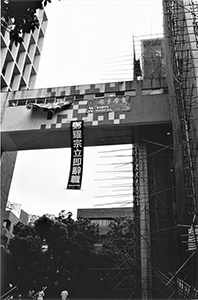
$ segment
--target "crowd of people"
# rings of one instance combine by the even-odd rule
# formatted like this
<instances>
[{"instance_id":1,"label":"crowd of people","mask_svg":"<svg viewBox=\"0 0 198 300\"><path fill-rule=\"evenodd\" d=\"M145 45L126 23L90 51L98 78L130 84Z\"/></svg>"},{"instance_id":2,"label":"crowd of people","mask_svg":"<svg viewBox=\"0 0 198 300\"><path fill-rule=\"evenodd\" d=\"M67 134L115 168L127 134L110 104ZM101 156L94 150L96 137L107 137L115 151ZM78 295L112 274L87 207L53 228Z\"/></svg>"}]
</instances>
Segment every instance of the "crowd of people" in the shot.
<instances>
[{"instance_id":1,"label":"crowd of people","mask_svg":"<svg viewBox=\"0 0 198 300\"><path fill-rule=\"evenodd\" d=\"M34 300L44 300L45 292L44 292L47 288L48 287L43 287L42 289L37 292L36 292L33 290L29 290L28 294L28 298ZM22 296L21 294L17 294L17 296L15 297L12 295L7 294L9 295L3 299L6 300L12 300L16 299L18 300L22 300ZM67 290L62 290L60 294L61 300L66 300L69 294Z\"/></svg>"}]
</instances>

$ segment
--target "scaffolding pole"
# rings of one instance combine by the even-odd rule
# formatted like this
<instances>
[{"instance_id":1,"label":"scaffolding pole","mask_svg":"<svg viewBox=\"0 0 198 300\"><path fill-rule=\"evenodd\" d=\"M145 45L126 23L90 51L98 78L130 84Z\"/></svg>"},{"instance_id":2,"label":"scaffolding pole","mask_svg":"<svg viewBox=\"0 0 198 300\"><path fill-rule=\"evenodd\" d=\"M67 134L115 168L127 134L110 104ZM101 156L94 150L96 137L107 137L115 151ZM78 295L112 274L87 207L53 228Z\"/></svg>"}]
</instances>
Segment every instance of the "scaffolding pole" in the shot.
<instances>
[{"instance_id":1,"label":"scaffolding pole","mask_svg":"<svg viewBox=\"0 0 198 300\"><path fill-rule=\"evenodd\" d=\"M189 0L163 0L165 38L167 69L166 71L170 94L170 105L172 112L172 118L174 137L175 161L175 166L177 186L176 194L178 222L187 225L186 230L184 227L180 228L180 235L186 236L183 249L188 250L189 238L189 234L187 230L191 229L191 236L194 235L193 238L194 245L191 252L197 253L198 249L198 245L197 236L195 228L198 223L197 217L198 209L198 100L198 9L198 5L197 1ZM198 271L196 265L196 258L193 263L188 262L189 275L187 279L191 284L197 285L198 279ZM185 257L187 262L190 253L182 251L181 262Z\"/></svg>"}]
</instances>

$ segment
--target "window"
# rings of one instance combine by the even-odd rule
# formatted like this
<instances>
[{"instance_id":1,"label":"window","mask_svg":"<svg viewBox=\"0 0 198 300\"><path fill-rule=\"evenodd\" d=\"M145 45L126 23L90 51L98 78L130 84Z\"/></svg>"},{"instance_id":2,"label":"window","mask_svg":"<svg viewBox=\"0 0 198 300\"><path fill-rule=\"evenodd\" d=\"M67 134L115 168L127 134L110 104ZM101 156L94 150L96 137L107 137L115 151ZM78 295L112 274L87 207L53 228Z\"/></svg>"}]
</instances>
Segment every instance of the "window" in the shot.
<instances>
[{"instance_id":1,"label":"window","mask_svg":"<svg viewBox=\"0 0 198 300\"><path fill-rule=\"evenodd\" d=\"M27 104L31 103L35 103L35 99L29 99L28 101L27 99Z\"/></svg>"},{"instance_id":2,"label":"window","mask_svg":"<svg viewBox=\"0 0 198 300\"><path fill-rule=\"evenodd\" d=\"M125 91L118 91L117 93L116 91L116 96L123 95L125 95Z\"/></svg>"},{"instance_id":3,"label":"window","mask_svg":"<svg viewBox=\"0 0 198 300\"><path fill-rule=\"evenodd\" d=\"M9 231L10 230L11 222L10 220L4 220L3 223L3 228L5 228Z\"/></svg>"},{"instance_id":4,"label":"window","mask_svg":"<svg viewBox=\"0 0 198 300\"><path fill-rule=\"evenodd\" d=\"M26 105L26 100L18 100L18 106L22 106Z\"/></svg>"},{"instance_id":5,"label":"window","mask_svg":"<svg viewBox=\"0 0 198 300\"><path fill-rule=\"evenodd\" d=\"M18 100L10 100L9 102L9 106L17 106L18 104Z\"/></svg>"},{"instance_id":6,"label":"window","mask_svg":"<svg viewBox=\"0 0 198 300\"><path fill-rule=\"evenodd\" d=\"M57 100L53 97L49 98L47 98L46 101L46 103L53 103Z\"/></svg>"},{"instance_id":7,"label":"window","mask_svg":"<svg viewBox=\"0 0 198 300\"><path fill-rule=\"evenodd\" d=\"M80 94L82 95L76 95L75 98L77 100L84 99L84 95Z\"/></svg>"},{"instance_id":8,"label":"window","mask_svg":"<svg viewBox=\"0 0 198 300\"><path fill-rule=\"evenodd\" d=\"M112 220L108 219L92 219L91 222L92 223L98 224L100 228L101 227L108 227L110 223Z\"/></svg>"},{"instance_id":9,"label":"window","mask_svg":"<svg viewBox=\"0 0 198 300\"><path fill-rule=\"evenodd\" d=\"M41 99L37 99L36 103L38 104L41 103L39 104L44 104L45 102L45 98L39 98Z\"/></svg>"},{"instance_id":10,"label":"window","mask_svg":"<svg viewBox=\"0 0 198 300\"><path fill-rule=\"evenodd\" d=\"M104 93L97 93L96 92L95 97L104 97Z\"/></svg>"}]
</instances>

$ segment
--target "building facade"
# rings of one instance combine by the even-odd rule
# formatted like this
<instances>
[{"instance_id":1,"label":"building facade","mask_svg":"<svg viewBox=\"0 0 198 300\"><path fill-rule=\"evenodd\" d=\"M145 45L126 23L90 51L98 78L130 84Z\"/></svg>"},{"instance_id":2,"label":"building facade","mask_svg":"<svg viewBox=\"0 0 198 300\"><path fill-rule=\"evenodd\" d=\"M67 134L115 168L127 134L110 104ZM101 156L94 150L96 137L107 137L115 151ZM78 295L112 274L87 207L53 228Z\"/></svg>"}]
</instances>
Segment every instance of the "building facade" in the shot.
<instances>
[{"instance_id":1,"label":"building facade","mask_svg":"<svg viewBox=\"0 0 198 300\"><path fill-rule=\"evenodd\" d=\"M143 39L141 42L141 51L142 55L141 59L142 63L142 73L143 78L164 78L165 76L164 63L163 59L164 55L164 49L163 42L164 44L163 38L158 38L154 39Z\"/></svg>"},{"instance_id":2,"label":"building facade","mask_svg":"<svg viewBox=\"0 0 198 300\"><path fill-rule=\"evenodd\" d=\"M18 217L12 210L6 210L2 212L2 218L1 237L1 245L2 245L6 248L8 244L10 239L14 237L14 226L19 222L21 222L27 225L29 217L28 213L21 209Z\"/></svg>"},{"instance_id":3,"label":"building facade","mask_svg":"<svg viewBox=\"0 0 198 300\"><path fill-rule=\"evenodd\" d=\"M1 35L1 92L5 92L21 90L25 90L34 88L39 65L40 57L42 50L45 34L47 26L47 18L46 14L44 10L38 10L38 18L40 22L40 27L30 34L24 34L23 39L23 43L19 44L16 47L15 43L10 43L9 36L9 28L2 28Z\"/></svg>"},{"instance_id":4,"label":"building facade","mask_svg":"<svg viewBox=\"0 0 198 300\"><path fill-rule=\"evenodd\" d=\"M102 237L106 235L109 229L109 225L114 219L122 217L133 218L133 211L132 207L123 208L119 207L120 208L98 208L82 209L78 209L77 212L77 218L84 218L88 219L93 223L98 225L99 229L99 233L100 237Z\"/></svg>"},{"instance_id":5,"label":"building facade","mask_svg":"<svg viewBox=\"0 0 198 300\"><path fill-rule=\"evenodd\" d=\"M47 18L46 13L43 8L42 10L38 10L37 15L40 23L40 27L30 34L25 34L23 37L23 43L16 46L15 44L10 42L9 35L9 28L1 27L1 92L4 93L12 91L25 90L33 89L34 88L39 65L40 58L43 46L44 39L48 21ZM2 214L5 210L6 205L8 198L15 165L17 154L16 150L11 152L3 152L1 158L1 219L4 219Z\"/></svg>"}]
</instances>

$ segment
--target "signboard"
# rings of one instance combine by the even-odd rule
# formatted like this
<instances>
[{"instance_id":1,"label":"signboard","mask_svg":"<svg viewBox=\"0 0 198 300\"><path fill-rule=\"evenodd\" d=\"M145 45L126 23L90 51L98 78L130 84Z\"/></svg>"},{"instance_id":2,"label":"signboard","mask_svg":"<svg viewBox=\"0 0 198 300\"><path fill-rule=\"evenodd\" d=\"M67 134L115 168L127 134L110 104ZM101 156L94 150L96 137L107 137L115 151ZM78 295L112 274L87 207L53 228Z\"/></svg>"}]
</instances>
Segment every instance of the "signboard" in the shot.
<instances>
[{"instance_id":1,"label":"signboard","mask_svg":"<svg viewBox=\"0 0 198 300\"><path fill-rule=\"evenodd\" d=\"M18 218L20 217L21 207L23 205L16 203L12 203L14 202L7 201L6 207L6 211L12 211Z\"/></svg>"},{"instance_id":2,"label":"signboard","mask_svg":"<svg viewBox=\"0 0 198 300\"><path fill-rule=\"evenodd\" d=\"M126 95L128 96L118 96L112 97L114 96L109 97L105 97L88 101L88 113L98 113L102 112L121 111L129 111L130 109L130 96Z\"/></svg>"},{"instance_id":3,"label":"signboard","mask_svg":"<svg viewBox=\"0 0 198 300\"><path fill-rule=\"evenodd\" d=\"M194 230L193 227L189 228L188 231L188 251L195 251L196 249L196 240L198 240L198 225L195 225L195 226Z\"/></svg>"},{"instance_id":4,"label":"signboard","mask_svg":"<svg viewBox=\"0 0 198 300\"><path fill-rule=\"evenodd\" d=\"M71 124L71 163L69 180L68 182L67 189L80 189L81 187L82 176L83 166L83 121L72 121Z\"/></svg>"}]
</instances>

